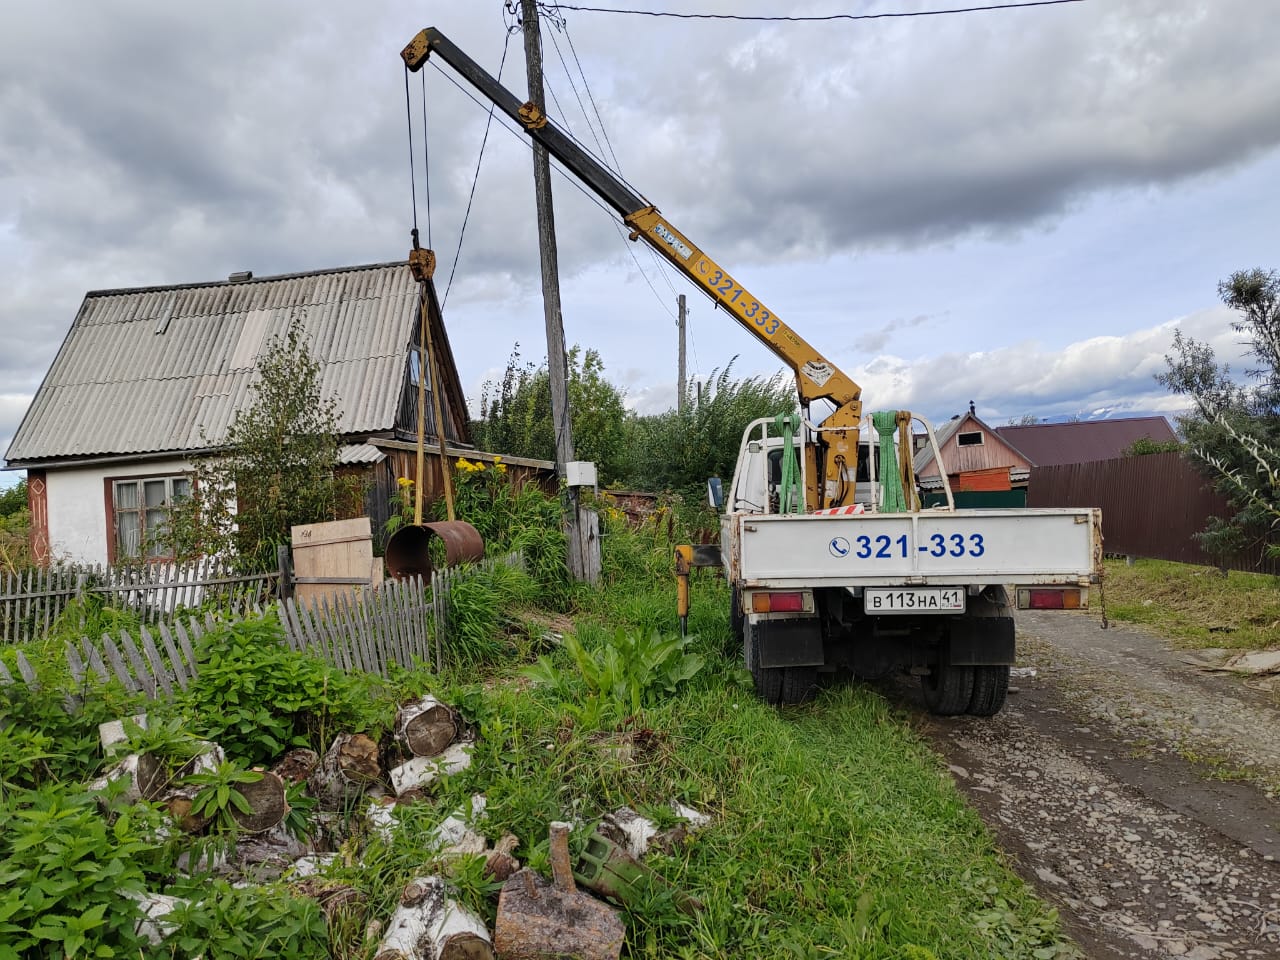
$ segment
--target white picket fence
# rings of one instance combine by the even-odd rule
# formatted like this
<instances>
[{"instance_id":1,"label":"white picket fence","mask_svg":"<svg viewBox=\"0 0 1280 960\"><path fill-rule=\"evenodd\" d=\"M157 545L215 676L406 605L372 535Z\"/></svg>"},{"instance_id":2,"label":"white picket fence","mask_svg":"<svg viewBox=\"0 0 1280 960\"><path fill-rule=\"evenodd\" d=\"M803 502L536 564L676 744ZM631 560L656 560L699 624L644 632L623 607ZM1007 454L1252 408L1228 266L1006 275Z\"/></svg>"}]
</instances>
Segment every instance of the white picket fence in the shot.
<instances>
[{"instance_id":1,"label":"white picket fence","mask_svg":"<svg viewBox=\"0 0 1280 960\"><path fill-rule=\"evenodd\" d=\"M148 624L171 622L183 610L213 599L225 612L242 613L271 598L280 573L235 574L222 561L206 558L187 564L164 562L36 569L0 577L0 642L30 642L46 635L53 623L73 599L86 594L96 594L113 603L131 608Z\"/></svg>"},{"instance_id":2,"label":"white picket fence","mask_svg":"<svg viewBox=\"0 0 1280 960\"><path fill-rule=\"evenodd\" d=\"M321 600L305 606L288 599L280 605L279 614L288 647L322 658L338 669L388 675L392 663L407 668L418 662L433 663L437 672L444 668L447 655L449 595L457 581L498 565L525 567L522 553L515 552L474 565L434 572L428 584L419 578L385 583L364 591L358 599ZM142 626L136 639L128 632L66 644L65 654L70 672L79 687L92 675L105 683L115 679L127 690L156 700L186 689L199 670L195 649L199 638L219 625L211 613L202 620L192 617L186 621ZM14 651L16 678L0 658L0 685L19 681L34 685L36 673L21 651ZM246 613L262 614L264 608L254 603Z\"/></svg>"}]
</instances>

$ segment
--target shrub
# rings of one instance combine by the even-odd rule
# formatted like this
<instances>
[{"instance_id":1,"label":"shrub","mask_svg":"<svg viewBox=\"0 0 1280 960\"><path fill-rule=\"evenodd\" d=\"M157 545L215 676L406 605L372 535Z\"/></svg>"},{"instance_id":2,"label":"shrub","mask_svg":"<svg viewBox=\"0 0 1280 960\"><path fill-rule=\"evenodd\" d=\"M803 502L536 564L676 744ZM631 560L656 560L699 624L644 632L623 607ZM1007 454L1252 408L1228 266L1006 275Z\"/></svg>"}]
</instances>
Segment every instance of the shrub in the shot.
<instances>
[{"instance_id":1,"label":"shrub","mask_svg":"<svg viewBox=\"0 0 1280 960\"><path fill-rule=\"evenodd\" d=\"M226 624L204 635L198 645L199 673L180 702L195 733L220 743L229 756L237 757L250 764L266 763L294 746L309 746L322 751L333 733L340 729L362 729L376 723L360 681L332 668L316 658L290 650L283 645L283 630L275 614Z\"/></svg>"}]
</instances>

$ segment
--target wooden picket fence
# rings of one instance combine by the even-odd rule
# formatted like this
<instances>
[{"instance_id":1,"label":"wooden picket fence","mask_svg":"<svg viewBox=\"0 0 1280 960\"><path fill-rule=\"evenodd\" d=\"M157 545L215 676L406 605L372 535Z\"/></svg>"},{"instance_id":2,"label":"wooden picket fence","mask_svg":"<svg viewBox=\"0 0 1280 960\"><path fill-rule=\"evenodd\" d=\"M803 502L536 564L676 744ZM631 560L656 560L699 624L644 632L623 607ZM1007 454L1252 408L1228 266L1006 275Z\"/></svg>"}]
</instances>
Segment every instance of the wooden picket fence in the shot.
<instances>
[{"instance_id":1,"label":"wooden picket fence","mask_svg":"<svg viewBox=\"0 0 1280 960\"><path fill-rule=\"evenodd\" d=\"M279 613L288 647L322 658L338 669L387 675L393 664L411 668L415 662L434 663L437 671L443 669L448 645L448 599L457 581L497 565L524 567L523 554L515 552L471 566L434 572L428 584L418 578L402 581L390 581L364 591L359 599L321 600L305 606L288 599L281 604ZM155 700L186 689L199 670L195 649L200 637L220 624L210 613L202 620L194 617L142 626L136 639L127 631L64 645L68 667L78 687L95 678L104 682L117 681L127 690ZM0 659L0 685L21 681L33 686L37 676L21 650L14 652L17 678ZM264 607L253 602L239 615L261 614Z\"/></svg>"},{"instance_id":2,"label":"wooden picket fence","mask_svg":"<svg viewBox=\"0 0 1280 960\"><path fill-rule=\"evenodd\" d=\"M130 607L147 624L171 623L181 611L211 601L224 611L240 614L267 601L273 595L280 576L278 571L245 575L232 573L222 562L207 558L188 564L160 563L32 569L19 574L8 574L0 579L0 642L18 643L41 639L72 600L86 594L96 594L118 605Z\"/></svg>"}]
</instances>

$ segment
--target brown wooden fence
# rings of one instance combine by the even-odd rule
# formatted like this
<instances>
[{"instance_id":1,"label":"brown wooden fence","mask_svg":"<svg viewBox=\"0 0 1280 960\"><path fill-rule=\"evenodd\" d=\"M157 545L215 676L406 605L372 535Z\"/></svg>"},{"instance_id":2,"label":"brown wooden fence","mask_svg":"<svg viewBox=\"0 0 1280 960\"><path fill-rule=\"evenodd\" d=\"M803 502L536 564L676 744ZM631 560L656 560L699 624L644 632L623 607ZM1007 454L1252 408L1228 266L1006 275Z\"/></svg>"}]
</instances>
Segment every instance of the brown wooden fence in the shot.
<instances>
[{"instance_id":1,"label":"brown wooden fence","mask_svg":"<svg viewBox=\"0 0 1280 960\"><path fill-rule=\"evenodd\" d=\"M1195 538L1211 516L1230 517L1236 512L1180 454L1173 452L1032 469L1029 481L1027 507L1102 507L1105 552L1280 575L1280 561L1266 558L1262 542L1225 560L1205 554Z\"/></svg>"}]
</instances>

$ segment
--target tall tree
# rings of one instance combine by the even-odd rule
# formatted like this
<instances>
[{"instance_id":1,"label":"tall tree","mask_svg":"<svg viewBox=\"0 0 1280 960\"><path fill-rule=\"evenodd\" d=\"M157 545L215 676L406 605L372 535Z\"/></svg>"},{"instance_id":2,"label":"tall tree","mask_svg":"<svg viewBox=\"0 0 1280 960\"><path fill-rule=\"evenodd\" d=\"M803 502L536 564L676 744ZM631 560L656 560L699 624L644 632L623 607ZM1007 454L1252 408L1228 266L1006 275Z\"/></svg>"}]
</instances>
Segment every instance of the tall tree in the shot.
<instances>
[{"instance_id":1,"label":"tall tree","mask_svg":"<svg viewBox=\"0 0 1280 960\"><path fill-rule=\"evenodd\" d=\"M770 378L758 377L734 380L731 372L736 357L722 370L714 370L703 386L700 399L691 387L682 412L670 411L656 415L631 417L628 421L625 448L627 484L643 489L681 491L699 496L708 477L719 476L727 480L735 466L743 431L752 420L797 410L796 394L791 379L782 373Z\"/></svg>"},{"instance_id":2,"label":"tall tree","mask_svg":"<svg viewBox=\"0 0 1280 960\"><path fill-rule=\"evenodd\" d=\"M486 383L482 396L481 419L472 425L472 435L479 447L495 453L555 460L555 449L548 368L521 362L517 344L509 360L501 383ZM603 482L620 479L625 411L623 392L607 380L602 359L596 351L575 346L568 352L568 392L575 453L579 459L595 462Z\"/></svg>"},{"instance_id":3,"label":"tall tree","mask_svg":"<svg viewBox=\"0 0 1280 960\"><path fill-rule=\"evenodd\" d=\"M1230 520L1212 520L1200 539L1207 552L1223 557L1262 539L1280 524L1280 273L1254 269L1235 273L1217 287L1222 302L1239 313L1231 328L1245 337L1246 349L1255 366L1245 371L1245 383L1237 382L1227 364L1219 363L1211 346L1175 331L1172 355L1165 356L1167 372L1156 375L1157 382L1192 402L1192 408L1179 422L1187 441L1188 455L1238 511ZM1274 555L1280 551L1274 544L1266 549Z\"/></svg>"}]
</instances>

